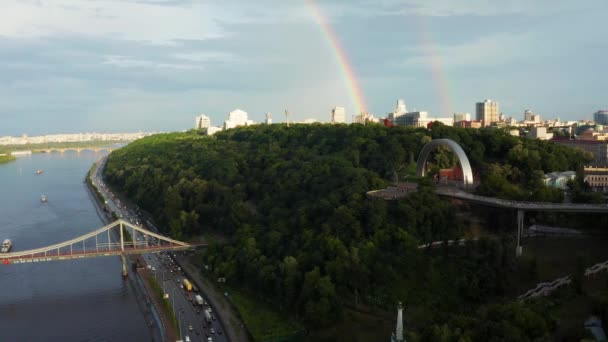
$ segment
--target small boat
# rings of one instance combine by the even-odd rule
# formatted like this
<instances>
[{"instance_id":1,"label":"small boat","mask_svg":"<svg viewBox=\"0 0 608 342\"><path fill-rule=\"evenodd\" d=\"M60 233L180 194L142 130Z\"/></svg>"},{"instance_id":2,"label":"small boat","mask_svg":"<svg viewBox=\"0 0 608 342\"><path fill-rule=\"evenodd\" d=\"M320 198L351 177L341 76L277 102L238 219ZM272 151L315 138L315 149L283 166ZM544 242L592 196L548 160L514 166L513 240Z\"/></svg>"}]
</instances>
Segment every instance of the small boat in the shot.
<instances>
[{"instance_id":1,"label":"small boat","mask_svg":"<svg viewBox=\"0 0 608 342\"><path fill-rule=\"evenodd\" d=\"M47 197L44 195L42 195L40 201L41 199L42 204L43 203L47 202Z\"/></svg>"},{"instance_id":2,"label":"small boat","mask_svg":"<svg viewBox=\"0 0 608 342\"><path fill-rule=\"evenodd\" d=\"M43 173L45 171L41 169L38 169L36 172L37 175L39 175Z\"/></svg>"},{"instance_id":3,"label":"small boat","mask_svg":"<svg viewBox=\"0 0 608 342\"><path fill-rule=\"evenodd\" d=\"M8 253L10 250L12 246L12 243L10 239L5 239L3 243L2 244L0 252L3 253Z\"/></svg>"}]
</instances>

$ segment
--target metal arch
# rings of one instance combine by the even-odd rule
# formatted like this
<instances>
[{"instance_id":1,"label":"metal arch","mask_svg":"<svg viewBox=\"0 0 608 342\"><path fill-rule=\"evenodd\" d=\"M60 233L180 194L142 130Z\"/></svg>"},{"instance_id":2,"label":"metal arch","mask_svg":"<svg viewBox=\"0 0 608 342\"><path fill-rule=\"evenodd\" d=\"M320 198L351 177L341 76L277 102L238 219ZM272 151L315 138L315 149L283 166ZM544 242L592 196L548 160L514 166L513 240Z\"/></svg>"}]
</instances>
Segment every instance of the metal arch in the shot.
<instances>
[{"instance_id":1,"label":"metal arch","mask_svg":"<svg viewBox=\"0 0 608 342\"><path fill-rule=\"evenodd\" d=\"M462 148L454 141L450 139L435 139L424 145L419 155L417 163L417 176L424 177L426 169L426 163L430 154L437 146L448 146L457 156L463 172L463 186L467 188L473 185L473 173L467 156Z\"/></svg>"}]
</instances>

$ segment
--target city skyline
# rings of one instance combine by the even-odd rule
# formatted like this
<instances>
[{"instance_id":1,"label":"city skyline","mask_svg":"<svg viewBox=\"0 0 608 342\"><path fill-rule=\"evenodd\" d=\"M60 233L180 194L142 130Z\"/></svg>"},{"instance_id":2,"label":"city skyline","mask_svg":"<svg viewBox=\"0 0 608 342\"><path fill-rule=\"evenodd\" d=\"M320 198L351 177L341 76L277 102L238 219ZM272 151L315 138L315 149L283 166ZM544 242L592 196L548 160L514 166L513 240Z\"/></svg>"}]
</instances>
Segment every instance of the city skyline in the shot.
<instances>
[{"instance_id":1,"label":"city skyline","mask_svg":"<svg viewBox=\"0 0 608 342\"><path fill-rule=\"evenodd\" d=\"M312 117L326 122L328 108L344 107L347 119L359 114L358 102L366 106L365 110L380 117L393 110L394 99L404 98L411 111L425 111L434 117L448 117L459 112L475 113L475 103L487 97L498 101L504 115L518 117L529 107L544 117L566 120L592 119L595 112L608 106L603 91L608 84L600 71L608 48L603 39L607 30L593 23L600 22L608 6L604 1L590 1L582 4L542 1L531 3L517 0L495 7L481 1L458 2L409 0L353 1L347 4L336 1L309 1L251 3L233 0L218 5L182 0L95 1L91 2L65 0L9 1L2 7L7 19L0 24L0 70L5 81L0 87L0 136L36 135L74 131L177 131L190 128L193 117L204 111L213 122L221 122L230 108L245 108L254 122L264 122L265 112L282 113L288 109L296 122ZM274 122L286 121L283 115L275 115ZM136 15L141 19L136 25L129 19Z\"/></svg>"}]
</instances>

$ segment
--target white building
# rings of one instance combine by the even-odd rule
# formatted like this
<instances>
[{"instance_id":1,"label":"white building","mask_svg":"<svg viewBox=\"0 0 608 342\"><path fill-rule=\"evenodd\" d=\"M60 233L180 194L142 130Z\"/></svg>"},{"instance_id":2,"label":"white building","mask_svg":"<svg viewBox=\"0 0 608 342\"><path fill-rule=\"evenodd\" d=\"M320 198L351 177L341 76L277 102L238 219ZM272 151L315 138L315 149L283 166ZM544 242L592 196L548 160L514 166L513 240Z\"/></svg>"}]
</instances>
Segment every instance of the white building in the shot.
<instances>
[{"instance_id":1,"label":"white building","mask_svg":"<svg viewBox=\"0 0 608 342\"><path fill-rule=\"evenodd\" d=\"M449 126L453 126L454 122L454 118L436 118L428 117L428 112L424 111L417 111L415 112L411 112L398 116L395 121L392 122L396 125L406 126L423 127L427 127L428 123L435 121L441 122L445 125Z\"/></svg>"},{"instance_id":2,"label":"white building","mask_svg":"<svg viewBox=\"0 0 608 342\"><path fill-rule=\"evenodd\" d=\"M272 124L272 116L270 112L266 112L265 115L265 124L268 125Z\"/></svg>"},{"instance_id":3,"label":"white building","mask_svg":"<svg viewBox=\"0 0 608 342\"><path fill-rule=\"evenodd\" d=\"M531 126L529 134L528 132L528 138L543 140L549 140L553 138L553 133L547 133L547 128L545 127L532 127Z\"/></svg>"},{"instance_id":4,"label":"white building","mask_svg":"<svg viewBox=\"0 0 608 342\"><path fill-rule=\"evenodd\" d=\"M229 129L234 128L239 126L243 126L252 125L254 121L248 120L248 113L239 109L235 109L235 110L229 113L228 119L224 123L224 129Z\"/></svg>"},{"instance_id":5,"label":"white building","mask_svg":"<svg viewBox=\"0 0 608 342\"><path fill-rule=\"evenodd\" d=\"M574 180L576 176L576 171L564 171L562 172L555 172L549 173L544 175L544 181L545 185L565 190L567 189L567 182L570 180Z\"/></svg>"},{"instance_id":6,"label":"white building","mask_svg":"<svg viewBox=\"0 0 608 342\"><path fill-rule=\"evenodd\" d=\"M407 113L406 105L404 100L402 99L398 99L397 102L396 107L394 112L390 113L389 114L389 119L393 122L395 122L398 118L399 117Z\"/></svg>"},{"instance_id":7,"label":"white building","mask_svg":"<svg viewBox=\"0 0 608 342\"><path fill-rule=\"evenodd\" d=\"M205 129L206 135L213 135L218 132L222 131L223 129L222 127L214 126L210 126Z\"/></svg>"},{"instance_id":8,"label":"white building","mask_svg":"<svg viewBox=\"0 0 608 342\"><path fill-rule=\"evenodd\" d=\"M471 114L469 113L455 113L454 112L453 117L454 122L465 121L471 121Z\"/></svg>"},{"instance_id":9,"label":"white building","mask_svg":"<svg viewBox=\"0 0 608 342\"><path fill-rule=\"evenodd\" d=\"M365 123L375 122L379 122L379 119L375 117L372 113L364 112L363 111L360 115L354 116L353 115L352 122L352 123L367 124Z\"/></svg>"},{"instance_id":10,"label":"white building","mask_svg":"<svg viewBox=\"0 0 608 342\"><path fill-rule=\"evenodd\" d=\"M345 123L345 117L346 117L345 113L345 109L342 107L336 107L332 109L331 114L331 123Z\"/></svg>"},{"instance_id":11,"label":"white building","mask_svg":"<svg viewBox=\"0 0 608 342\"><path fill-rule=\"evenodd\" d=\"M205 129L210 127L211 126L211 122L209 117L203 114L199 115L201 116L196 117L195 128L196 129Z\"/></svg>"}]
</instances>

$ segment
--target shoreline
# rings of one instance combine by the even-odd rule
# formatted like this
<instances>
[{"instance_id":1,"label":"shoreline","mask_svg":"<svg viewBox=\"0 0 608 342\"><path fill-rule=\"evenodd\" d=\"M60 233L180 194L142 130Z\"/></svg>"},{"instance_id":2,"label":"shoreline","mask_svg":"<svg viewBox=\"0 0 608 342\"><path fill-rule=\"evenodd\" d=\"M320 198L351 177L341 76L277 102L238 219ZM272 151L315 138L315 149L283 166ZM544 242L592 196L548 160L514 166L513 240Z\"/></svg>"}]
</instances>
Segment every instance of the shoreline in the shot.
<instances>
[{"instance_id":1,"label":"shoreline","mask_svg":"<svg viewBox=\"0 0 608 342\"><path fill-rule=\"evenodd\" d=\"M171 336L161 317L160 310L152 298L153 294L149 292L143 279L141 279L140 273L132 268L130 274L134 276L124 279L133 289L138 305L150 330L152 341L167 341L166 337ZM87 192L94 206L98 216L104 224L109 224L113 219L109 211L104 210L104 205L98 195L101 196L96 187L92 182L91 177L91 171L95 172L99 166L96 162L87 173L84 181ZM127 256L128 265L134 263L130 256Z\"/></svg>"}]
</instances>

